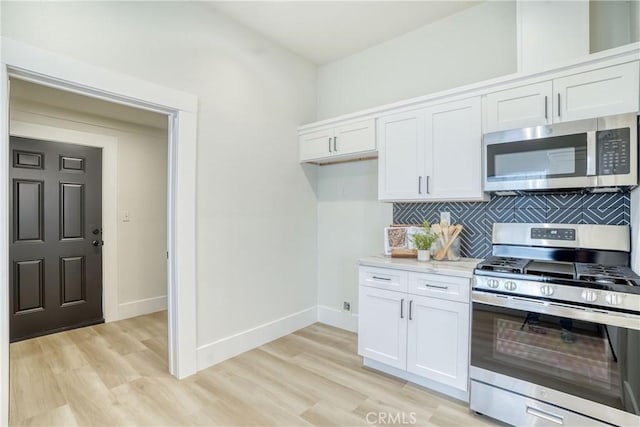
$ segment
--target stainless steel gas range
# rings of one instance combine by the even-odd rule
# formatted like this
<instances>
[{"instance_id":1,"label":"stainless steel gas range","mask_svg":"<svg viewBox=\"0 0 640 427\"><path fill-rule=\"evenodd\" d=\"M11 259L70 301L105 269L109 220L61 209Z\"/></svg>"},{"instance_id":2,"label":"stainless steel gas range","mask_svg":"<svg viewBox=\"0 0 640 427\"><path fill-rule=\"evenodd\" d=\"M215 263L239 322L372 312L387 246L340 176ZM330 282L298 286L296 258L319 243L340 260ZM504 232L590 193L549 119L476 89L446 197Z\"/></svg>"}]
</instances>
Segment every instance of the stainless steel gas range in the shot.
<instances>
[{"instance_id":1,"label":"stainless steel gas range","mask_svg":"<svg viewBox=\"0 0 640 427\"><path fill-rule=\"evenodd\" d=\"M640 277L630 269L630 231L628 226L556 224L495 224L493 230L493 255L476 267L472 294L471 383L470 404L472 410L516 426L569 425L583 426L596 425L640 426Z\"/></svg>"}]
</instances>

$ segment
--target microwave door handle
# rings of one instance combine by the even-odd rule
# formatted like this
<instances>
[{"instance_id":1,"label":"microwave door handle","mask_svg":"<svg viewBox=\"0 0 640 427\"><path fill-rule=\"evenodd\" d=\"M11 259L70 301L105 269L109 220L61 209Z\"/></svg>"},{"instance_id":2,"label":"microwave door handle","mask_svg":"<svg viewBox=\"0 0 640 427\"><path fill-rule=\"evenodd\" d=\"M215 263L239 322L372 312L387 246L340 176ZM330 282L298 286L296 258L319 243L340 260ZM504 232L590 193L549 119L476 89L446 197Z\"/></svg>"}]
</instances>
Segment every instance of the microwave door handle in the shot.
<instances>
[{"instance_id":1,"label":"microwave door handle","mask_svg":"<svg viewBox=\"0 0 640 427\"><path fill-rule=\"evenodd\" d=\"M596 131L587 131L587 165L586 176L595 176L596 174L597 151L596 142Z\"/></svg>"}]
</instances>

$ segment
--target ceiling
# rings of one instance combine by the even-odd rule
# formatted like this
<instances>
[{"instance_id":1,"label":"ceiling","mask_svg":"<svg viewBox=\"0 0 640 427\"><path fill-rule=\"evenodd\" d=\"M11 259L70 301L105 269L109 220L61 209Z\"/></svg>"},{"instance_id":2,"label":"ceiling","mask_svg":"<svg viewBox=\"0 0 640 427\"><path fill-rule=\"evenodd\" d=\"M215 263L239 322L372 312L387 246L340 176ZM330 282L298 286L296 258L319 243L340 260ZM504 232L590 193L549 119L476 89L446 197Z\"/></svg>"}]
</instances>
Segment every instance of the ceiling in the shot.
<instances>
[{"instance_id":1,"label":"ceiling","mask_svg":"<svg viewBox=\"0 0 640 427\"><path fill-rule=\"evenodd\" d=\"M168 124L167 116L146 110L135 108L65 91L17 79L11 79L11 99L29 101L92 115L166 130Z\"/></svg>"},{"instance_id":2,"label":"ceiling","mask_svg":"<svg viewBox=\"0 0 640 427\"><path fill-rule=\"evenodd\" d=\"M320 66L335 61L443 18L478 4L481 1L427 1L214 1L207 3L212 7L265 37Z\"/></svg>"}]
</instances>

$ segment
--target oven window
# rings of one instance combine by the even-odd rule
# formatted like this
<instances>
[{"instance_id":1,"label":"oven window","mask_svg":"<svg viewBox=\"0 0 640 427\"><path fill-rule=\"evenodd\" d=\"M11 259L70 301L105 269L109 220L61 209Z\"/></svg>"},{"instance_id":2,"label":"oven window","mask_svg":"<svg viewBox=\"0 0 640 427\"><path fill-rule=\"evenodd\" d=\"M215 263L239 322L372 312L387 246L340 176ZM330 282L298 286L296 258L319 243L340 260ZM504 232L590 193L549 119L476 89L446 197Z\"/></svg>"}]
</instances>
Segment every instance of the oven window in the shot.
<instances>
[{"instance_id":1,"label":"oven window","mask_svg":"<svg viewBox=\"0 0 640 427\"><path fill-rule=\"evenodd\" d=\"M587 158L587 133L531 140L487 145L487 169L488 179L493 181L527 179L537 179L571 177L579 177L586 176Z\"/></svg>"},{"instance_id":2,"label":"oven window","mask_svg":"<svg viewBox=\"0 0 640 427\"><path fill-rule=\"evenodd\" d=\"M640 366L638 355L640 348L640 331L555 316L491 306L473 302L471 365L518 379L560 391L632 413L639 413L633 403L640 401Z\"/></svg>"}]
</instances>

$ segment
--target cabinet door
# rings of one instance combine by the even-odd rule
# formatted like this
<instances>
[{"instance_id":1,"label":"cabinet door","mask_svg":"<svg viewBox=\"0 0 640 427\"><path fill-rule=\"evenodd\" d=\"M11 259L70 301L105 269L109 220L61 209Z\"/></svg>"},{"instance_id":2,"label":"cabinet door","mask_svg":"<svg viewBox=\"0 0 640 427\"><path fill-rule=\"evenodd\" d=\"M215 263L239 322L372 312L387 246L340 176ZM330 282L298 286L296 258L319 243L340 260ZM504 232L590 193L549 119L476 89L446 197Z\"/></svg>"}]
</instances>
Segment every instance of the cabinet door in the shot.
<instances>
[{"instance_id":1,"label":"cabinet door","mask_svg":"<svg viewBox=\"0 0 640 427\"><path fill-rule=\"evenodd\" d=\"M424 167L425 149L424 145L425 137L425 110L418 110L384 117L378 119L377 130L379 153L379 199L388 201L397 200L417 200L425 198L425 178Z\"/></svg>"},{"instance_id":2,"label":"cabinet door","mask_svg":"<svg viewBox=\"0 0 640 427\"><path fill-rule=\"evenodd\" d=\"M332 153L333 149L332 143L333 133L333 128L331 128L299 136L299 152L300 162L304 161L320 159L329 157Z\"/></svg>"},{"instance_id":3,"label":"cabinet door","mask_svg":"<svg viewBox=\"0 0 640 427\"><path fill-rule=\"evenodd\" d=\"M538 83L501 91L488 94L486 98L486 120L485 133L511 129L530 127L551 124L552 109L551 104L553 92L551 80Z\"/></svg>"},{"instance_id":4,"label":"cabinet door","mask_svg":"<svg viewBox=\"0 0 640 427\"><path fill-rule=\"evenodd\" d=\"M638 61L560 78L553 81L554 97L554 121L566 121L597 117L639 111L639 63Z\"/></svg>"},{"instance_id":5,"label":"cabinet door","mask_svg":"<svg viewBox=\"0 0 640 427\"><path fill-rule=\"evenodd\" d=\"M364 357L372 359L400 369L406 369L406 342L407 336L406 303L407 294L363 286L359 286L359 295L358 338L358 354Z\"/></svg>"},{"instance_id":6,"label":"cabinet door","mask_svg":"<svg viewBox=\"0 0 640 427\"><path fill-rule=\"evenodd\" d=\"M336 127L334 133L333 155L336 156L344 154L350 154L360 152L373 151L376 149L375 138L375 120L372 119Z\"/></svg>"},{"instance_id":7,"label":"cabinet door","mask_svg":"<svg viewBox=\"0 0 640 427\"><path fill-rule=\"evenodd\" d=\"M427 144L426 172L428 183L425 188L428 198L442 200L468 200L484 198L482 187L482 141L480 97L439 105L428 109L426 124Z\"/></svg>"},{"instance_id":8,"label":"cabinet door","mask_svg":"<svg viewBox=\"0 0 640 427\"><path fill-rule=\"evenodd\" d=\"M443 300L432 298L409 295L407 354L407 371L464 391L468 388L469 328L469 305L463 303Z\"/></svg>"}]
</instances>

